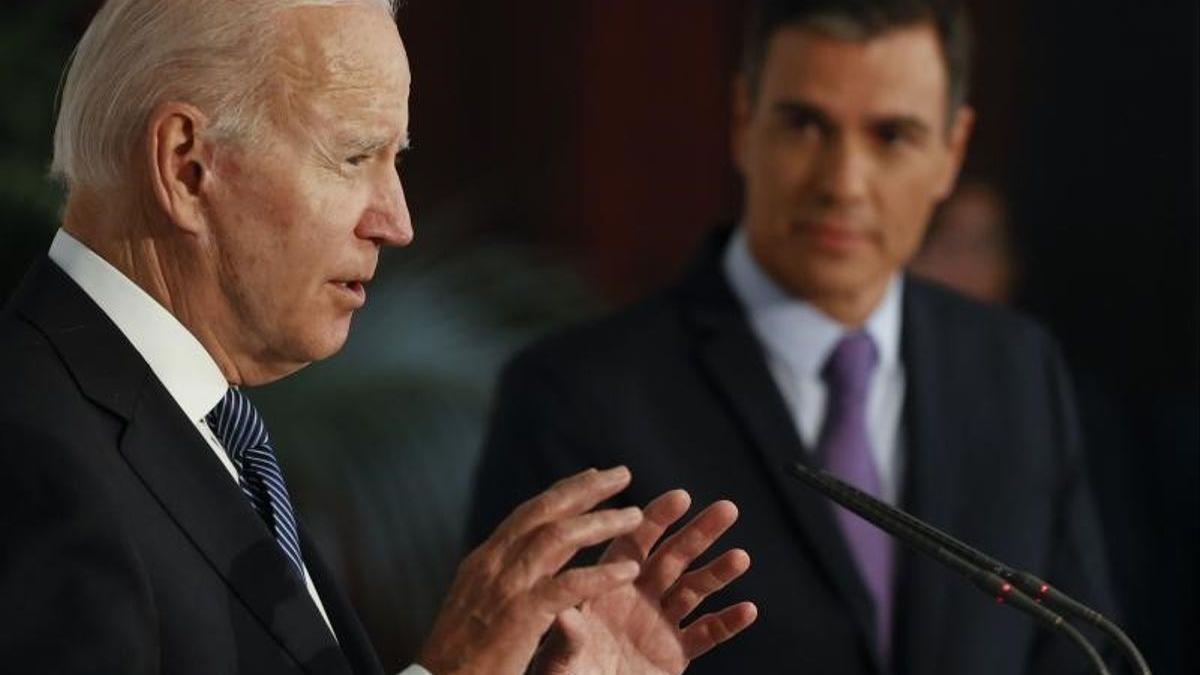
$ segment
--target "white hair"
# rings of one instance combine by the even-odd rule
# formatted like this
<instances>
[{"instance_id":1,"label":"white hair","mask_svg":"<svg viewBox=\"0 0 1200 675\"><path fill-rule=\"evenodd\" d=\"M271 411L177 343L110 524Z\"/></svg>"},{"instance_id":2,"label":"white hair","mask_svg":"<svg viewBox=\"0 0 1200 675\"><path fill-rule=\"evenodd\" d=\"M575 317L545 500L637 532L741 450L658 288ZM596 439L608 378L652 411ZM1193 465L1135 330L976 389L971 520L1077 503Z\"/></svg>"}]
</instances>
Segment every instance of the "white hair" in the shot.
<instances>
[{"instance_id":1,"label":"white hair","mask_svg":"<svg viewBox=\"0 0 1200 675\"><path fill-rule=\"evenodd\" d=\"M212 119L211 133L215 138L252 140L261 123L272 74L269 61L276 44L277 23L273 19L281 11L307 6L329 6L358 3L373 4L394 13L398 0L108 0L92 21L73 53L62 87L60 107L55 129L51 175L65 181L68 187L113 188L126 178L153 108L170 100L192 103Z\"/></svg>"}]
</instances>

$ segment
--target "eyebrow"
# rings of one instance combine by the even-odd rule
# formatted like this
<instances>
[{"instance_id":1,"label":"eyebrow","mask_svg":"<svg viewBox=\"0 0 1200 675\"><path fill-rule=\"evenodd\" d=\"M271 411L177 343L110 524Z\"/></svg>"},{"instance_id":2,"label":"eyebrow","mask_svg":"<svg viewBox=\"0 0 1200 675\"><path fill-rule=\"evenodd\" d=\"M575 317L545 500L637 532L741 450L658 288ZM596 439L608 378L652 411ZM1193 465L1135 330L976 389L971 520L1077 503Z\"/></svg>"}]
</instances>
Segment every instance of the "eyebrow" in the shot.
<instances>
[{"instance_id":1,"label":"eyebrow","mask_svg":"<svg viewBox=\"0 0 1200 675\"><path fill-rule=\"evenodd\" d=\"M824 130L830 130L836 126L831 117L819 107L802 100L787 100L775 102L772 107L776 115L789 119L803 119L812 121ZM901 113L879 115L871 118L868 124L869 128L878 128L886 126L892 127L917 136L927 136L930 132L930 126L922 119L914 115Z\"/></svg>"},{"instance_id":2,"label":"eyebrow","mask_svg":"<svg viewBox=\"0 0 1200 675\"><path fill-rule=\"evenodd\" d=\"M790 120L800 119L814 122L823 129L828 130L835 126L831 118L819 108L804 101L788 100L775 102L771 107L777 116Z\"/></svg>"},{"instance_id":3,"label":"eyebrow","mask_svg":"<svg viewBox=\"0 0 1200 675\"><path fill-rule=\"evenodd\" d=\"M354 154L373 154L386 147L392 143L391 138L380 136L361 136L359 137L353 137L344 142L344 147ZM410 148L410 140L407 135L400 140L399 149L402 152Z\"/></svg>"}]
</instances>

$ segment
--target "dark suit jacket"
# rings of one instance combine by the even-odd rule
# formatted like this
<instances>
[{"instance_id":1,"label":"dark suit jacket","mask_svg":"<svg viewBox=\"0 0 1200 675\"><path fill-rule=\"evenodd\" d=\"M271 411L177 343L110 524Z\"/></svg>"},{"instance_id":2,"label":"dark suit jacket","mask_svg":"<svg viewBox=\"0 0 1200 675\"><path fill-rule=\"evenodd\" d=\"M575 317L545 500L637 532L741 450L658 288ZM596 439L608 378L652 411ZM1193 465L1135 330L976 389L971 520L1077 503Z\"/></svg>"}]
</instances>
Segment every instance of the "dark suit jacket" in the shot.
<instances>
[{"instance_id":1,"label":"dark suit jacket","mask_svg":"<svg viewBox=\"0 0 1200 675\"><path fill-rule=\"evenodd\" d=\"M382 674L382 669L349 604L302 529L303 554L341 644L334 641L303 586L291 575L281 550L210 449L128 341L92 301L53 263L44 258L32 269L0 318L0 480L0 670L17 673L214 674Z\"/></svg>"},{"instance_id":2,"label":"dark suit jacket","mask_svg":"<svg viewBox=\"0 0 1200 675\"><path fill-rule=\"evenodd\" d=\"M721 598L754 600L760 607L760 620L744 634L693 663L690 673L881 673L871 633L871 603L825 501L786 475L785 464L808 457L745 315L723 278L717 244L679 286L621 314L556 336L520 354L503 373L478 478L469 532L480 540L512 506L558 478L589 466L629 465L634 483L621 499L640 505L668 488L687 487L699 504L727 497L738 503L742 517L720 547L742 546L751 553L753 568ZM986 307L914 279L907 279L903 304L902 352L908 385L905 402L906 460L903 507L1005 561L1039 574L1104 611L1111 608L1097 520L1085 480L1072 398L1059 355L1048 336L1033 323L1011 313ZM1035 627L1032 621L995 603L935 563L901 554L894 673L991 675L1087 672L1074 644Z\"/></svg>"}]
</instances>

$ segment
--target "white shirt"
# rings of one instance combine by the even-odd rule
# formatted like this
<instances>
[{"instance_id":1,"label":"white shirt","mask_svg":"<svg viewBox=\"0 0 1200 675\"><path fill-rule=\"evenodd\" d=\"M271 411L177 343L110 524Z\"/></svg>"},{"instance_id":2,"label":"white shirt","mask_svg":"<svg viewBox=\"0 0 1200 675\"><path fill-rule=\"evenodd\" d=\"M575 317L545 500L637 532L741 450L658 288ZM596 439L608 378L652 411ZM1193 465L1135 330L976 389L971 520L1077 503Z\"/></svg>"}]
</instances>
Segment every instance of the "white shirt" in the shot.
<instances>
[{"instance_id":1,"label":"white shirt","mask_svg":"<svg viewBox=\"0 0 1200 675\"><path fill-rule=\"evenodd\" d=\"M789 294L775 283L762 269L749 251L743 230L739 228L733 235L724 255L723 269L734 293L746 311L753 331L765 348L770 371L785 400L801 439L810 454L815 452L825 413L828 391L820 373L839 340L854 329L839 324L812 305ZM867 431L882 489L881 499L895 505L898 499L903 471L902 411L905 393L905 375L899 352L902 316L901 303L903 284L902 276L898 274L891 280L882 300L869 316L862 328L873 340L880 358L870 380L867 407Z\"/></svg>"}]
</instances>

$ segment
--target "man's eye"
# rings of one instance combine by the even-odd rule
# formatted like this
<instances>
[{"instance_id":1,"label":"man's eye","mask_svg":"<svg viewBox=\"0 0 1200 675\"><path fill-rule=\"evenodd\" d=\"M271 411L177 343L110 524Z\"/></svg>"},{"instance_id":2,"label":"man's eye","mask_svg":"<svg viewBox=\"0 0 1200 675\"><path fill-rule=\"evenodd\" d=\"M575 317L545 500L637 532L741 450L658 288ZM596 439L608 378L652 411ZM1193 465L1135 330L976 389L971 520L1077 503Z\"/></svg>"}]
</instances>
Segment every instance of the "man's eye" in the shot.
<instances>
[{"instance_id":1,"label":"man's eye","mask_svg":"<svg viewBox=\"0 0 1200 675\"><path fill-rule=\"evenodd\" d=\"M906 135L899 128L893 127L884 127L879 130L878 135L881 142L886 145L895 145L904 140Z\"/></svg>"},{"instance_id":2,"label":"man's eye","mask_svg":"<svg viewBox=\"0 0 1200 675\"><path fill-rule=\"evenodd\" d=\"M921 134L908 126L896 124L884 124L877 128L876 132L876 136L881 145L888 147L899 147L905 145L919 145Z\"/></svg>"},{"instance_id":3,"label":"man's eye","mask_svg":"<svg viewBox=\"0 0 1200 675\"><path fill-rule=\"evenodd\" d=\"M361 154L350 157L346 161L348 165L355 166L359 166L370 158L370 156L366 154Z\"/></svg>"},{"instance_id":4,"label":"man's eye","mask_svg":"<svg viewBox=\"0 0 1200 675\"><path fill-rule=\"evenodd\" d=\"M789 131L800 132L818 132L822 130L818 120L813 116L801 113L787 116L784 120L784 125Z\"/></svg>"}]
</instances>

